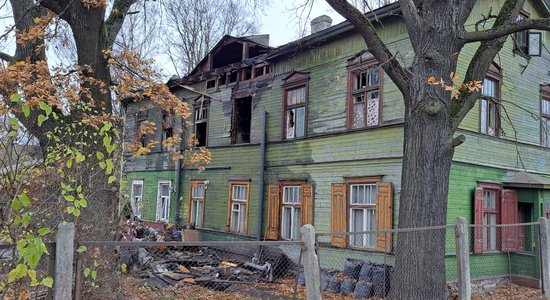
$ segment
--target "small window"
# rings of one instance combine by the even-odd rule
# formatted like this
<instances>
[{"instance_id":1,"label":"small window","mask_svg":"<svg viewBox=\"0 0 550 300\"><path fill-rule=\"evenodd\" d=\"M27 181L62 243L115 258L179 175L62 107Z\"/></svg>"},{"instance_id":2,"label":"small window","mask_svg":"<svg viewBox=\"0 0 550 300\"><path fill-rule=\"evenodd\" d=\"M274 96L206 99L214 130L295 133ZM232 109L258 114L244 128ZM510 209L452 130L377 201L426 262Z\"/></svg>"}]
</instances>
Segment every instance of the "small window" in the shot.
<instances>
[{"instance_id":1,"label":"small window","mask_svg":"<svg viewBox=\"0 0 550 300\"><path fill-rule=\"evenodd\" d=\"M229 83L232 83L237 82L239 76L239 72L237 71L231 71L229 77Z\"/></svg>"},{"instance_id":2,"label":"small window","mask_svg":"<svg viewBox=\"0 0 550 300\"><path fill-rule=\"evenodd\" d=\"M301 215L302 193L302 186L283 186L282 202L281 231L281 238L288 240L296 240L300 238Z\"/></svg>"},{"instance_id":3,"label":"small window","mask_svg":"<svg viewBox=\"0 0 550 300\"><path fill-rule=\"evenodd\" d=\"M543 147L550 147L550 98L543 97L541 100L541 139L541 143Z\"/></svg>"},{"instance_id":4,"label":"small window","mask_svg":"<svg viewBox=\"0 0 550 300\"><path fill-rule=\"evenodd\" d=\"M141 210L142 208L143 186L143 180L133 180L132 183L131 204L131 206L134 216L141 218L142 214Z\"/></svg>"},{"instance_id":5,"label":"small window","mask_svg":"<svg viewBox=\"0 0 550 300\"><path fill-rule=\"evenodd\" d=\"M242 98L238 98L234 100L233 115L232 140L232 144L250 143L251 120L252 118L252 97L246 97Z\"/></svg>"},{"instance_id":6,"label":"small window","mask_svg":"<svg viewBox=\"0 0 550 300\"><path fill-rule=\"evenodd\" d=\"M241 70L242 75L242 79L243 81L250 80L252 77L252 67L248 67Z\"/></svg>"},{"instance_id":7,"label":"small window","mask_svg":"<svg viewBox=\"0 0 550 300\"><path fill-rule=\"evenodd\" d=\"M262 65L260 66L255 67L255 77L257 77L261 76L265 74L265 67L267 66Z\"/></svg>"},{"instance_id":8,"label":"small window","mask_svg":"<svg viewBox=\"0 0 550 300\"><path fill-rule=\"evenodd\" d=\"M376 231L376 200L377 188L376 184L350 184L349 189L350 195L349 199L350 215L350 232L352 232ZM376 234L363 234L361 235L350 235L350 245L355 247L374 248L376 247Z\"/></svg>"},{"instance_id":9,"label":"small window","mask_svg":"<svg viewBox=\"0 0 550 300\"><path fill-rule=\"evenodd\" d=\"M302 85L301 87L295 88L289 90L285 90L285 100L286 98L285 107L285 129L286 133L285 138L288 139L303 137L305 136L306 112L306 87Z\"/></svg>"},{"instance_id":10,"label":"small window","mask_svg":"<svg viewBox=\"0 0 550 300\"><path fill-rule=\"evenodd\" d=\"M529 45L528 40L529 36L529 32L528 30L524 30L524 31L517 32L513 34L514 44L514 51L521 55L528 55L528 49ZM516 21L519 21L524 20L529 18L529 15L525 12L520 12L520 14L516 17Z\"/></svg>"},{"instance_id":11,"label":"small window","mask_svg":"<svg viewBox=\"0 0 550 300\"><path fill-rule=\"evenodd\" d=\"M204 100L200 100L195 103L196 108L195 109L194 127L195 133L195 137L196 141L195 142L197 147L202 147L207 146L208 126L208 121L209 103L208 99Z\"/></svg>"},{"instance_id":12,"label":"small window","mask_svg":"<svg viewBox=\"0 0 550 300\"><path fill-rule=\"evenodd\" d=\"M227 82L227 78L228 74L227 73L223 73L225 74L220 75L218 79L218 87L220 87L226 84Z\"/></svg>"},{"instance_id":13,"label":"small window","mask_svg":"<svg viewBox=\"0 0 550 300\"><path fill-rule=\"evenodd\" d=\"M230 226L229 231L234 233L243 234L247 234L247 218L249 194L249 182L230 182L230 218L229 222Z\"/></svg>"},{"instance_id":14,"label":"small window","mask_svg":"<svg viewBox=\"0 0 550 300\"><path fill-rule=\"evenodd\" d=\"M204 221L203 219L204 213L205 193L206 189L203 181L191 181L191 189L190 204L189 219L189 223L195 224L195 227L200 228L204 227Z\"/></svg>"},{"instance_id":15,"label":"small window","mask_svg":"<svg viewBox=\"0 0 550 300\"><path fill-rule=\"evenodd\" d=\"M212 80L208 80L206 84L207 89L208 89L216 87L216 80L214 79Z\"/></svg>"},{"instance_id":16,"label":"small window","mask_svg":"<svg viewBox=\"0 0 550 300\"><path fill-rule=\"evenodd\" d=\"M156 215L156 221L167 222L169 219L170 201L171 185L170 181L159 181L158 186L157 210Z\"/></svg>"},{"instance_id":17,"label":"small window","mask_svg":"<svg viewBox=\"0 0 550 300\"><path fill-rule=\"evenodd\" d=\"M354 129L368 127L377 126L381 123L380 118L380 96L381 72L379 66L371 62L361 66L352 68L349 74L349 79L351 82L349 86L350 90L348 91L349 95L348 116L349 128Z\"/></svg>"},{"instance_id":18,"label":"small window","mask_svg":"<svg viewBox=\"0 0 550 300\"><path fill-rule=\"evenodd\" d=\"M500 79L495 76L488 76L484 79L481 93L480 108L480 133L492 136L498 136L500 128L500 113L499 106L500 84Z\"/></svg>"}]
</instances>

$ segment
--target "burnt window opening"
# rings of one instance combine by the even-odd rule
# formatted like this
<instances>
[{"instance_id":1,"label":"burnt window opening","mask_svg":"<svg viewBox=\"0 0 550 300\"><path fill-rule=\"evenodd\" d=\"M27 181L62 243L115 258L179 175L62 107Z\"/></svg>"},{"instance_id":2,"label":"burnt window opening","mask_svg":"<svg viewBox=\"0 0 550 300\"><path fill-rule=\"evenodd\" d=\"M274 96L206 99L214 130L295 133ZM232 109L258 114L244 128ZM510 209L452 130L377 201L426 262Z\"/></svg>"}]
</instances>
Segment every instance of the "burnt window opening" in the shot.
<instances>
[{"instance_id":1,"label":"burnt window opening","mask_svg":"<svg viewBox=\"0 0 550 300\"><path fill-rule=\"evenodd\" d=\"M232 83L237 82L238 78L238 76L239 72L237 71L231 71L229 78L229 83Z\"/></svg>"},{"instance_id":2,"label":"burnt window opening","mask_svg":"<svg viewBox=\"0 0 550 300\"><path fill-rule=\"evenodd\" d=\"M261 76L265 74L265 70L266 66L260 66L255 68L255 77L257 77Z\"/></svg>"},{"instance_id":3,"label":"burnt window opening","mask_svg":"<svg viewBox=\"0 0 550 300\"><path fill-rule=\"evenodd\" d=\"M218 87L225 85L227 81L227 73L225 73L221 75L218 79Z\"/></svg>"},{"instance_id":4,"label":"burnt window opening","mask_svg":"<svg viewBox=\"0 0 550 300\"><path fill-rule=\"evenodd\" d=\"M234 99L233 114L232 142L232 144L250 143L251 118L252 108L252 97L247 97L243 98Z\"/></svg>"},{"instance_id":5,"label":"burnt window opening","mask_svg":"<svg viewBox=\"0 0 550 300\"><path fill-rule=\"evenodd\" d=\"M135 132L137 136L143 123L147 118L147 111L143 111L136 113L136 121ZM142 135L139 139L139 144L140 142L141 147L145 147L147 142L146 135Z\"/></svg>"},{"instance_id":6,"label":"burnt window opening","mask_svg":"<svg viewBox=\"0 0 550 300\"><path fill-rule=\"evenodd\" d=\"M168 112L164 111L162 113L162 138L161 142L162 150L166 151L173 147L166 147L162 145L165 140L173 138L173 115Z\"/></svg>"},{"instance_id":7,"label":"burnt window opening","mask_svg":"<svg viewBox=\"0 0 550 300\"><path fill-rule=\"evenodd\" d=\"M216 81L215 79L213 80L208 80L206 84L207 89L214 88L216 85Z\"/></svg>"},{"instance_id":8,"label":"burnt window opening","mask_svg":"<svg viewBox=\"0 0 550 300\"><path fill-rule=\"evenodd\" d=\"M194 124L195 134L195 140L196 138L195 145L197 147L203 147L207 146L208 114L208 101L197 101L198 106L195 110Z\"/></svg>"},{"instance_id":9,"label":"burnt window opening","mask_svg":"<svg viewBox=\"0 0 550 300\"><path fill-rule=\"evenodd\" d=\"M242 70L242 79L243 81L252 79L252 68L250 67L248 68L246 68Z\"/></svg>"}]
</instances>

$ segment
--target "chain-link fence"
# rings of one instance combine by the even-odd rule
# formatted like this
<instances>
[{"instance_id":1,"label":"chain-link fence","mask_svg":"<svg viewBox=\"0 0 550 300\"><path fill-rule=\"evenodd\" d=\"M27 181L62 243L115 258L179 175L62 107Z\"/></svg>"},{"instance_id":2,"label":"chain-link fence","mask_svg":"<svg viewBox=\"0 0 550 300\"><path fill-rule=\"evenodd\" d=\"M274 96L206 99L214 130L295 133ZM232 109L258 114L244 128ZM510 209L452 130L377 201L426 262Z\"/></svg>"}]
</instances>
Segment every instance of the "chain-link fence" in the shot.
<instances>
[{"instance_id":1,"label":"chain-link fence","mask_svg":"<svg viewBox=\"0 0 550 300\"><path fill-rule=\"evenodd\" d=\"M371 297L375 299L389 297L391 289L420 276L425 276L424 272L431 268L435 273L445 269L447 274L439 274L443 279L452 282L457 280L456 267L456 260L454 256L455 246L455 236L454 225L437 227L375 231L331 233L317 233L317 242L321 271L321 287L325 292L325 296L330 299L336 295L344 297L365 299ZM414 265L414 257L418 257L420 251L425 253L421 255L436 255L434 247L425 248L420 246L437 236L445 239L445 247L440 247L441 255L445 255L445 267L434 264L428 267L424 266ZM410 257L411 261L406 262L411 267L405 272L396 273L396 251L405 251L405 257ZM414 295L421 296L421 291L415 291ZM407 246L399 248L399 242Z\"/></svg>"},{"instance_id":2,"label":"chain-link fence","mask_svg":"<svg viewBox=\"0 0 550 300\"><path fill-rule=\"evenodd\" d=\"M276 298L282 295L288 297L298 297L297 288L301 251L303 243L299 241L271 241L267 242L245 241L231 242L80 242L79 246L85 246L87 250L78 254L76 291L77 299L118 299L147 294L151 299L170 295L192 295L199 299L258 298Z\"/></svg>"},{"instance_id":3,"label":"chain-link fence","mask_svg":"<svg viewBox=\"0 0 550 300\"><path fill-rule=\"evenodd\" d=\"M0 299L19 299L40 300L51 299L52 295L52 290L43 285L32 283L33 276L39 284L44 277L54 277L55 267L55 243L46 243L46 248L51 255L45 254L34 269L30 269L27 264L24 268L17 269L17 265L22 263L20 255L18 255L16 244L0 244ZM13 278L10 279L9 273L13 271Z\"/></svg>"},{"instance_id":4,"label":"chain-link fence","mask_svg":"<svg viewBox=\"0 0 550 300\"><path fill-rule=\"evenodd\" d=\"M529 299L539 298L542 294L541 287L541 264L539 223L523 223L525 224L470 225L469 241L470 251L470 275L473 295L490 294L497 296L501 299L518 299L522 297ZM486 219L489 224L492 216L487 216Z\"/></svg>"}]
</instances>

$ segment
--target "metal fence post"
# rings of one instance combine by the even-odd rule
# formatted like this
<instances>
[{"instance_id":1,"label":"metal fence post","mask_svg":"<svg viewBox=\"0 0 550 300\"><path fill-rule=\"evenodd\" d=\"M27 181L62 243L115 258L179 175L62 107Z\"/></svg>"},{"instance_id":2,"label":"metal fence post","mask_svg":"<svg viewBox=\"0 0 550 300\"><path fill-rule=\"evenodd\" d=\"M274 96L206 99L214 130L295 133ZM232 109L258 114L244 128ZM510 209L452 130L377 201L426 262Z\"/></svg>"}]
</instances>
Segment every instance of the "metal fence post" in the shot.
<instances>
[{"instance_id":1,"label":"metal fence post","mask_svg":"<svg viewBox=\"0 0 550 300\"><path fill-rule=\"evenodd\" d=\"M461 217L457 217L455 222L456 250L457 267L458 277L458 285L459 299L463 300L467 300L471 299L471 292L470 269L469 257L468 236L468 226L465 218Z\"/></svg>"},{"instance_id":2,"label":"metal fence post","mask_svg":"<svg viewBox=\"0 0 550 300\"><path fill-rule=\"evenodd\" d=\"M75 229L74 223L63 223L58 225L56 236L56 267L54 285L54 299L59 300L68 300L72 299L73 273L74 241Z\"/></svg>"},{"instance_id":3,"label":"metal fence post","mask_svg":"<svg viewBox=\"0 0 550 300\"><path fill-rule=\"evenodd\" d=\"M540 217L538 221L539 221L540 225L539 233L540 243L541 267L542 275L542 282L543 294L545 299L550 299L550 244L550 227L548 219L544 217Z\"/></svg>"},{"instance_id":4,"label":"metal fence post","mask_svg":"<svg viewBox=\"0 0 550 300\"><path fill-rule=\"evenodd\" d=\"M315 251L315 230L313 226L309 224L303 225L300 230L301 238L304 243L304 251L303 258L304 272L306 284L306 293L307 299L312 300L322 299L320 284L320 271L318 259L317 255Z\"/></svg>"}]
</instances>

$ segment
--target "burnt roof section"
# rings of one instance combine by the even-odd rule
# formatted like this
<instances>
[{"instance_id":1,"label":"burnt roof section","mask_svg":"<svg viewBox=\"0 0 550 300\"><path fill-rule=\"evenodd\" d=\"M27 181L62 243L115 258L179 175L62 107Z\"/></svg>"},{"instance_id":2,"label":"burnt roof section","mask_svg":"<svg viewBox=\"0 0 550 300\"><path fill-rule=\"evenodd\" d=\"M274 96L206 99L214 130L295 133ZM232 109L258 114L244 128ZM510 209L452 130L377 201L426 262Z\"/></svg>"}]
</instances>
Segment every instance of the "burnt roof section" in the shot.
<instances>
[{"instance_id":1,"label":"burnt roof section","mask_svg":"<svg viewBox=\"0 0 550 300\"><path fill-rule=\"evenodd\" d=\"M245 37L235 37L228 35L226 35L220 39L220 40L199 63L186 77L198 74L201 68L208 60L208 56L211 54L215 54L224 48L227 48L227 46L235 43L239 43L241 44L247 42L253 47L257 47L261 55L268 52L273 48L269 46L264 45L253 40ZM241 56L243 52L239 51L239 56Z\"/></svg>"}]
</instances>

